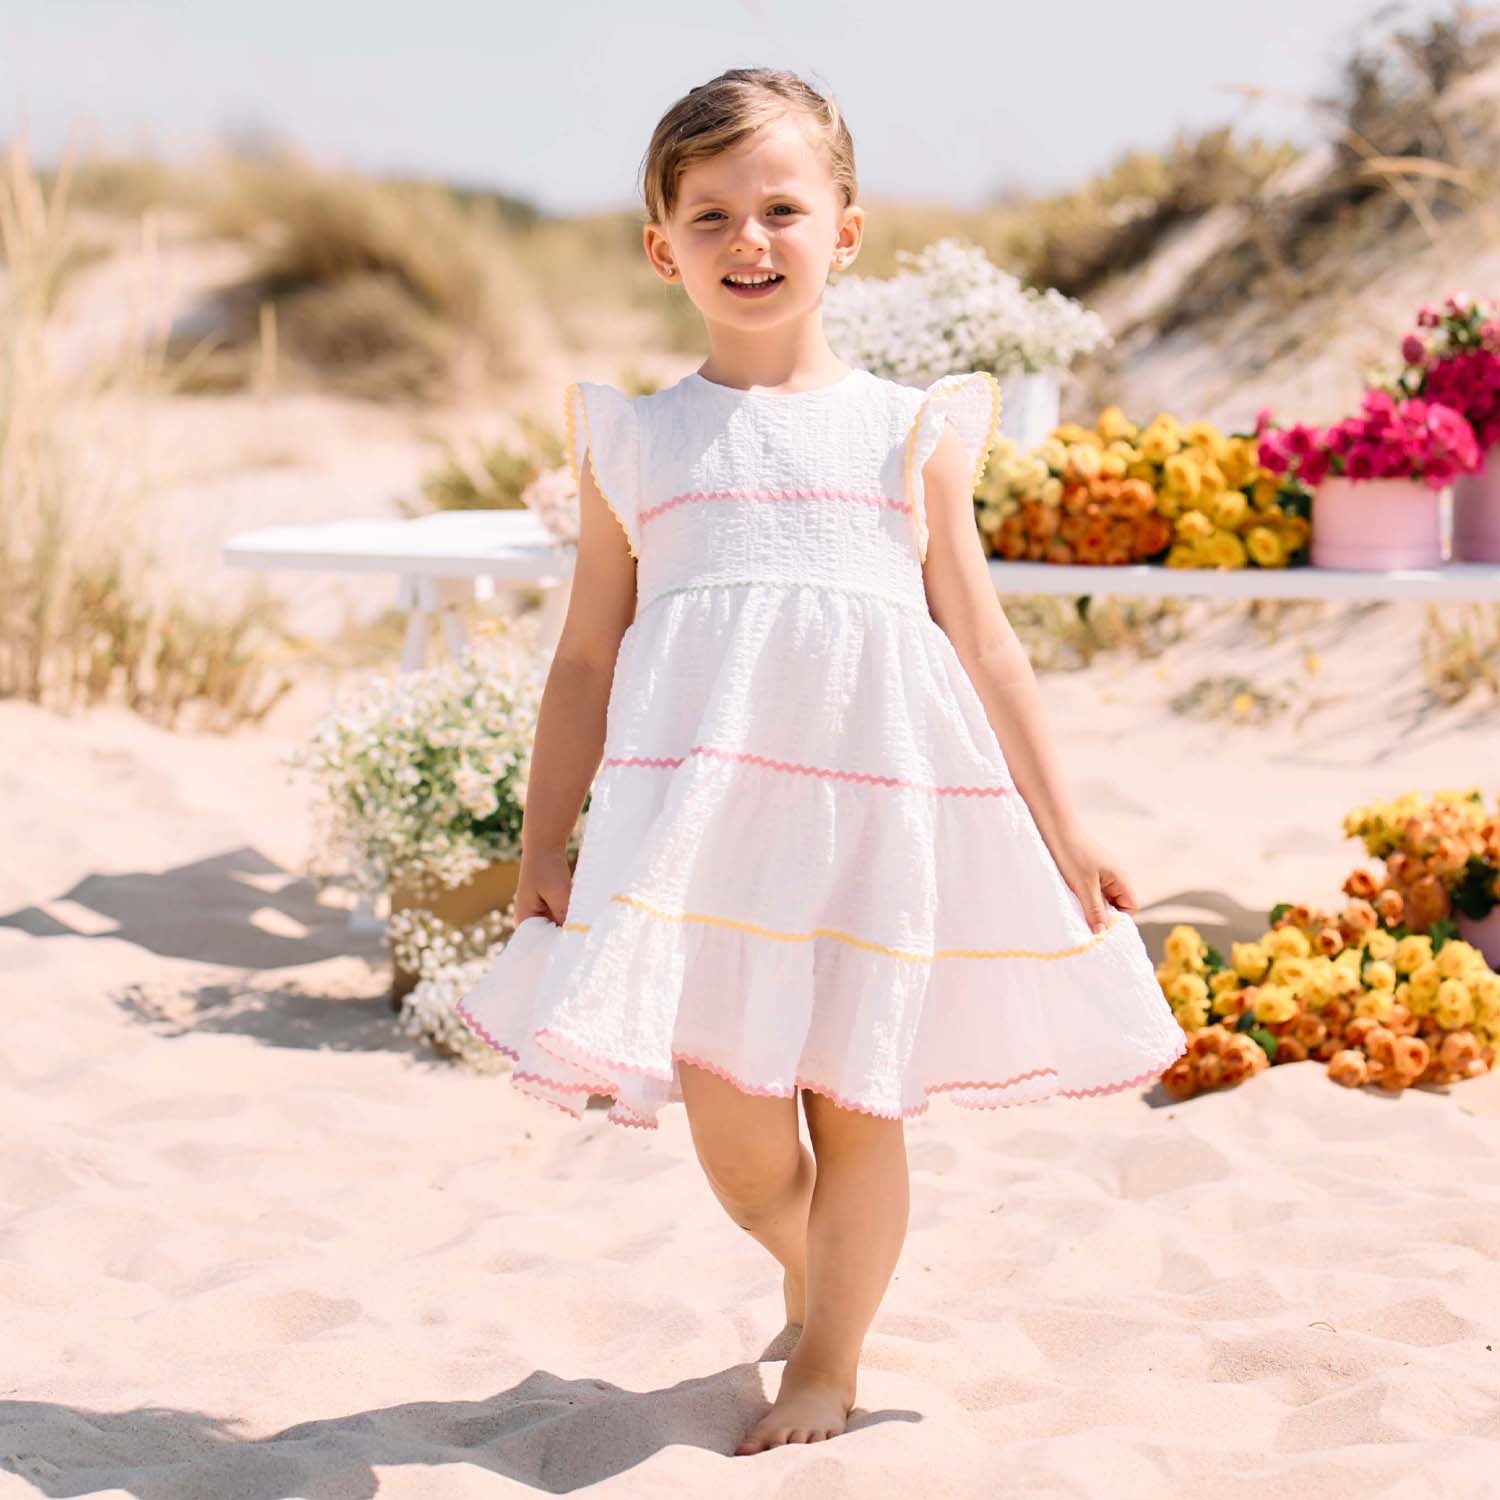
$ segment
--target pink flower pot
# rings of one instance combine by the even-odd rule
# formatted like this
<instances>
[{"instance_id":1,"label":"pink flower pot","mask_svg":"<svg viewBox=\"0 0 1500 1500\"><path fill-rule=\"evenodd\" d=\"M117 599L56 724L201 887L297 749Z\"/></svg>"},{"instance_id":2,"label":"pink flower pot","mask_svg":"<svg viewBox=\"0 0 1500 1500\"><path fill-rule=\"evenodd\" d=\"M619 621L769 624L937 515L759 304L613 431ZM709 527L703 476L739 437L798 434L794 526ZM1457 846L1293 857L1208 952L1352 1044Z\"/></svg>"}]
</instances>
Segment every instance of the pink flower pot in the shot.
<instances>
[{"instance_id":1,"label":"pink flower pot","mask_svg":"<svg viewBox=\"0 0 1500 1500\"><path fill-rule=\"evenodd\" d=\"M1457 917L1458 936L1478 949L1491 969L1500 969L1500 906L1496 906L1484 919L1471 919L1460 913Z\"/></svg>"},{"instance_id":2,"label":"pink flower pot","mask_svg":"<svg viewBox=\"0 0 1500 1500\"><path fill-rule=\"evenodd\" d=\"M1489 451L1485 467L1476 474L1462 476L1455 481L1453 495L1453 535L1452 550L1454 560L1490 562L1500 562L1500 447Z\"/></svg>"},{"instance_id":3,"label":"pink flower pot","mask_svg":"<svg viewBox=\"0 0 1500 1500\"><path fill-rule=\"evenodd\" d=\"M1345 476L1330 476L1317 488L1312 502L1310 561L1316 567L1351 569L1384 569L1440 566L1443 560L1441 533L1441 491L1406 477L1353 481Z\"/></svg>"}]
</instances>

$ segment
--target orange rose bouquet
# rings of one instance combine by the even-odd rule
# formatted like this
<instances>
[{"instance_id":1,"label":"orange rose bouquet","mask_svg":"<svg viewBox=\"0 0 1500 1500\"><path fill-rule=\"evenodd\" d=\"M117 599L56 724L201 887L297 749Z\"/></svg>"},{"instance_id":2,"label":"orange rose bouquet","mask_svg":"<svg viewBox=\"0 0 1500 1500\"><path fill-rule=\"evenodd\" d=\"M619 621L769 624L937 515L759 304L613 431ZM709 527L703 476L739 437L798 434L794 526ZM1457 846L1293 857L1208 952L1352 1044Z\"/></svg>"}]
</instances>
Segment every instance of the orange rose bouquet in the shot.
<instances>
[{"instance_id":1,"label":"orange rose bouquet","mask_svg":"<svg viewBox=\"0 0 1500 1500\"><path fill-rule=\"evenodd\" d=\"M975 497L977 521L988 553L1005 559L1107 565L1158 561L1174 567L1281 567L1304 559L1309 532L1307 494L1293 481L1282 481L1261 467L1253 437L1223 435L1211 422L1183 424L1166 412L1141 428L1115 406L1104 411L1093 428L1063 423L1034 451L1022 454L1010 443L997 444L985 479Z\"/></svg>"},{"instance_id":2,"label":"orange rose bouquet","mask_svg":"<svg viewBox=\"0 0 1500 1500\"><path fill-rule=\"evenodd\" d=\"M1500 799L1493 811L1486 809L1479 789L1440 791L1430 798L1414 792L1349 811L1343 824L1346 835L1362 840L1368 853L1383 861L1383 871L1354 870L1343 885L1346 894L1372 902L1386 927L1425 934L1441 924L1456 932L1455 917L1480 922L1500 905Z\"/></svg>"},{"instance_id":3,"label":"orange rose bouquet","mask_svg":"<svg viewBox=\"0 0 1500 1500\"><path fill-rule=\"evenodd\" d=\"M1493 1067L1500 1030L1500 980L1476 948L1454 937L1394 933L1385 927L1371 902L1354 897L1337 913L1286 903L1273 908L1266 931L1254 942L1235 942L1227 959L1187 924L1173 928L1157 978L1189 1040L1189 1051L1162 1075L1163 1086L1176 1098L1238 1083L1267 1066L1310 1060L1325 1062L1333 1081L1353 1087L1370 1083L1395 1091L1419 1082L1447 1084L1482 1075Z\"/></svg>"}]
</instances>

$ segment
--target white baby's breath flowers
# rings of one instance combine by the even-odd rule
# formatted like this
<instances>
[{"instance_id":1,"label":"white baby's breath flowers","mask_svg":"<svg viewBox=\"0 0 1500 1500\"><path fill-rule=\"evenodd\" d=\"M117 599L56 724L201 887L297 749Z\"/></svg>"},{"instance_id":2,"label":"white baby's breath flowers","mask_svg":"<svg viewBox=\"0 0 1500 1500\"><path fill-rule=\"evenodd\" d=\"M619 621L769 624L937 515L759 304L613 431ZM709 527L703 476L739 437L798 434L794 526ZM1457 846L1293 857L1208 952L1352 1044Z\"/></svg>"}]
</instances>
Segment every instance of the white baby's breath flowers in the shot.
<instances>
[{"instance_id":1,"label":"white baby's breath flowers","mask_svg":"<svg viewBox=\"0 0 1500 1500\"><path fill-rule=\"evenodd\" d=\"M436 1045L454 1054L477 1071L491 1073L504 1070L510 1062L475 1033L456 1011L457 1002L482 978L491 961L487 956L455 961L438 965L430 977L422 979L404 999L398 1023L404 1033L411 1036L427 1036Z\"/></svg>"},{"instance_id":2,"label":"white baby's breath flowers","mask_svg":"<svg viewBox=\"0 0 1500 1500\"><path fill-rule=\"evenodd\" d=\"M918 252L897 251L902 269L889 279L845 276L826 289L823 305L824 330L832 347L846 361L903 384L924 386L950 373L986 370L998 376L1067 369L1078 357L1113 342L1100 316L1054 289L1035 291L993 264L980 247L946 237Z\"/></svg>"},{"instance_id":3,"label":"white baby's breath flowers","mask_svg":"<svg viewBox=\"0 0 1500 1500\"><path fill-rule=\"evenodd\" d=\"M398 1025L404 1035L427 1037L436 1045L481 1072L496 1072L506 1067L508 1060L480 1038L457 1013L457 1003L479 980L515 930L507 911L491 911L464 929L447 923L425 908L409 908L392 913L387 931L396 963L418 977L418 983L403 999Z\"/></svg>"},{"instance_id":4,"label":"white baby's breath flowers","mask_svg":"<svg viewBox=\"0 0 1500 1500\"><path fill-rule=\"evenodd\" d=\"M534 623L526 617L501 617L475 640L467 657L399 676L370 673L341 691L290 764L311 774L322 796L314 809L318 830L312 864L323 873L341 873L372 893L395 881L424 889L457 887L490 862L518 858L527 779L543 679Z\"/></svg>"}]
</instances>

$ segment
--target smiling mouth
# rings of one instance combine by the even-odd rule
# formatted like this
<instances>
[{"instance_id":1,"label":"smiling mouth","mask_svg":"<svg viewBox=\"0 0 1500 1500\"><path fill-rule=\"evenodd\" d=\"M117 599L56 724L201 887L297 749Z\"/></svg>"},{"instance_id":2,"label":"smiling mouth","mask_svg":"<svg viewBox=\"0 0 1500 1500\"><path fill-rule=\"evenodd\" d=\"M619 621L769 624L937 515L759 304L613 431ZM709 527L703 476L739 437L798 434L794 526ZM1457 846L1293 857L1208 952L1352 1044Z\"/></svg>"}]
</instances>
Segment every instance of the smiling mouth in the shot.
<instances>
[{"instance_id":1,"label":"smiling mouth","mask_svg":"<svg viewBox=\"0 0 1500 1500\"><path fill-rule=\"evenodd\" d=\"M729 276L721 278L723 284L732 288L755 289L766 286L779 284L785 278L778 273L768 273L766 279L750 282L736 280Z\"/></svg>"}]
</instances>

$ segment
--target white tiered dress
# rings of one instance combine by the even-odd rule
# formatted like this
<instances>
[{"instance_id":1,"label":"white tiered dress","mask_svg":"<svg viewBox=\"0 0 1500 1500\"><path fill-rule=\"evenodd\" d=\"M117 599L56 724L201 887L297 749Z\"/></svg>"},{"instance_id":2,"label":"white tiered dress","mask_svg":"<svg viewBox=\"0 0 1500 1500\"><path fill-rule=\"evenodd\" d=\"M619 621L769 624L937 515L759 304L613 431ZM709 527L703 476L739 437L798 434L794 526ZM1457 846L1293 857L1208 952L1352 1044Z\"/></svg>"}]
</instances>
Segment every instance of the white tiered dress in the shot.
<instances>
[{"instance_id":1,"label":"white tiered dress","mask_svg":"<svg viewBox=\"0 0 1500 1500\"><path fill-rule=\"evenodd\" d=\"M646 397L583 381L565 391L569 463L588 461L637 561L637 613L619 643L602 750L564 922L529 916L457 1008L474 1032L515 1061L510 1077L525 1092L581 1117L590 1095L610 1096L609 1121L655 1129L662 1104L680 1101L679 1060L710 1069L752 1094L788 1096L805 1087L850 1108L896 1119L924 1114L934 1093L973 1109L1101 1094L1145 1083L1186 1050L1133 919L1110 907L1107 929L1094 935L1013 783L985 710L948 637L928 613L922 573L927 538L921 470L947 420L955 424L979 479L998 428L999 386L985 371L943 378L923 391L856 369L830 386L789 394L744 392L693 375Z\"/></svg>"}]
</instances>

